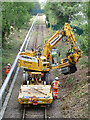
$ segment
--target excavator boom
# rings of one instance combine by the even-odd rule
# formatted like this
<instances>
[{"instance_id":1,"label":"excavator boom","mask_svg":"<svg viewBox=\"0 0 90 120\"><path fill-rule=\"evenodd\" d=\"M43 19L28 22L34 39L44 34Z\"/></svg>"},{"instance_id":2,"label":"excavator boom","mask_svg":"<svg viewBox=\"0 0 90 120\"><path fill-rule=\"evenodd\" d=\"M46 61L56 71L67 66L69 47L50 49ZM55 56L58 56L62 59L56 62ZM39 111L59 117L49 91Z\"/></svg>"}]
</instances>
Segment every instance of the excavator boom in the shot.
<instances>
[{"instance_id":1,"label":"excavator boom","mask_svg":"<svg viewBox=\"0 0 90 120\"><path fill-rule=\"evenodd\" d=\"M61 71L65 71L61 73L71 73L66 71L73 71L73 72L71 72L72 73L76 71L76 64L79 61L79 58L81 57L81 51L80 48L76 46L76 41L70 26L68 23L65 23L65 25L64 25L64 30L63 31L56 31L54 35L46 42L46 44L44 45L44 47L42 47L42 49L40 50L40 49L38 49L35 51L35 50L31 50L31 51L25 51L26 52L20 53L20 58L19 58L19 67L23 67L25 70L30 70L30 71L33 70L33 71L37 71L38 72L39 71L45 72L45 71L48 72L50 69L55 69L55 68L62 69ZM67 56L67 58L61 59L60 63L57 64L56 66L53 66L51 65L52 55L51 55L51 52L53 48L55 47L56 44L61 40L62 40L62 38L67 37L68 42L69 42L73 51ZM74 68L74 71L73 71Z\"/></svg>"}]
</instances>

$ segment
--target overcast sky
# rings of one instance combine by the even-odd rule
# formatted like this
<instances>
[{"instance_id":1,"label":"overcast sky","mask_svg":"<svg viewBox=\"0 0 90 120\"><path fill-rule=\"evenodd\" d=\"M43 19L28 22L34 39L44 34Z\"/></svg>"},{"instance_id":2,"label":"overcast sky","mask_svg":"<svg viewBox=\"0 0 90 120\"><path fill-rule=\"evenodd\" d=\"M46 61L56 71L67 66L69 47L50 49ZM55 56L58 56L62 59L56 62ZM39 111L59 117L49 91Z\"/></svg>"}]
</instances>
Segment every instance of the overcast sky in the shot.
<instances>
[{"instance_id":1,"label":"overcast sky","mask_svg":"<svg viewBox=\"0 0 90 120\"><path fill-rule=\"evenodd\" d=\"M39 0L40 4L42 2L46 2L48 0Z\"/></svg>"}]
</instances>

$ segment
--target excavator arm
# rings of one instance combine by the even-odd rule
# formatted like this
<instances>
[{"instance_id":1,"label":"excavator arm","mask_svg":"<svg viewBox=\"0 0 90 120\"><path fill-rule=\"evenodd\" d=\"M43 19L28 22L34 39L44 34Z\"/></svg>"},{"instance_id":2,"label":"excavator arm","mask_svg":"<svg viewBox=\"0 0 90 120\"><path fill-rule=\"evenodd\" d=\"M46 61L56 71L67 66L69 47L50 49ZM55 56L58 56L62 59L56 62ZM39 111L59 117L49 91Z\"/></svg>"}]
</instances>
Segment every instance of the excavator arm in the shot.
<instances>
[{"instance_id":1,"label":"excavator arm","mask_svg":"<svg viewBox=\"0 0 90 120\"><path fill-rule=\"evenodd\" d=\"M41 54L47 58L50 53L50 52L55 45L61 40L63 39L61 38L67 37L67 39L70 44L73 51L73 52L70 53L67 57L68 58L61 59L61 62L57 65L59 66L50 66L50 69L54 69L57 68L61 69L61 72L67 74L71 72L72 73L73 73L77 70L76 65L76 64L81 56L81 51L79 47L78 45L77 47L76 41L70 26L68 23L65 23L64 27L64 31L59 31L61 32L57 31L56 32L46 43L43 50L43 54Z\"/></svg>"},{"instance_id":2,"label":"excavator arm","mask_svg":"<svg viewBox=\"0 0 90 120\"><path fill-rule=\"evenodd\" d=\"M46 43L43 50L43 54L42 55L46 57L46 59L49 53L52 49L62 38L62 35L58 32L60 31L56 31L56 32Z\"/></svg>"},{"instance_id":3,"label":"excavator arm","mask_svg":"<svg viewBox=\"0 0 90 120\"><path fill-rule=\"evenodd\" d=\"M76 65L76 64L81 56L81 51L77 45L76 46L76 41L70 26L67 22L66 24L65 22L64 29L63 31L56 31L54 35L48 40L44 46L44 47L36 49L32 49L29 51L26 50L25 52L22 52L18 55L20 55L18 60L19 66L20 67L24 68L25 71L38 71L47 72L51 70L49 69L53 69L57 68L62 70L60 71L64 74L73 73L77 70ZM71 53L70 52L66 58L61 59L61 61L54 66L51 65L52 57L51 50L52 52L52 50L58 42L63 38L66 37L67 37L67 40L70 44L73 51ZM54 50L55 52L55 49Z\"/></svg>"},{"instance_id":4,"label":"excavator arm","mask_svg":"<svg viewBox=\"0 0 90 120\"><path fill-rule=\"evenodd\" d=\"M75 64L77 61L78 63L78 61L81 56L81 51L78 45L77 44L74 36L70 26L68 23L65 23L64 29L65 33L65 35L67 38L68 42L70 42L72 50L73 50L73 53L72 54L68 56L69 61L73 64Z\"/></svg>"}]
</instances>

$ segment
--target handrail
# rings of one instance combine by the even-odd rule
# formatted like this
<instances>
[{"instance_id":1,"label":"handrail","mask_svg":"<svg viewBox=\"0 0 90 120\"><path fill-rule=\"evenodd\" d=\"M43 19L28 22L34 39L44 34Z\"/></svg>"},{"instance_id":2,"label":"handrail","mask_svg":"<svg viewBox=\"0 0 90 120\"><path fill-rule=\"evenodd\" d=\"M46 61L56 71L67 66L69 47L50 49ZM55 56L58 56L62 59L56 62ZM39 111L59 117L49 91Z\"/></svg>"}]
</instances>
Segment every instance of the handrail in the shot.
<instances>
[{"instance_id":1,"label":"handrail","mask_svg":"<svg viewBox=\"0 0 90 120\"><path fill-rule=\"evenodd\" d=\"M27 43L27 41L30 35L32 29L37 19L38 15L37 15L30 28L24 41L22 45L18 54L17 55L15 60L8 75L7 76L0 90L0 109L1 109L5 100L6 95L5 97L6 91L5 90L8 89L8 86L10 87L9 84L10 80L12 82L13 79L15 74L18 67L18 63L19 53L23 51L24 51ZM7 91L8 92L10 90L7 90ZM4 100L3 101L3 99L4 99Z\"/></svg>"}]
</instances>

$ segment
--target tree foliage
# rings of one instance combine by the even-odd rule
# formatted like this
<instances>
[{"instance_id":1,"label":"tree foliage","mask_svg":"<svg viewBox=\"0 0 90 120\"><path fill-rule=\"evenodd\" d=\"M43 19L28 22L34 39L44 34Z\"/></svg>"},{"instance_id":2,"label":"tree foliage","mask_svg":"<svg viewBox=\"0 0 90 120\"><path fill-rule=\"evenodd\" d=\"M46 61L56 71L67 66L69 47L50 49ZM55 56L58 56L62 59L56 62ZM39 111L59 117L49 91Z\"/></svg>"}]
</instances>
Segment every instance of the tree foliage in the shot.
<instances>
[{"instance_id":1,"label":"tree foliage","mask_svg":"<svg viewBox=\"0 0 90 120\"><path fill-rule=\"evenodd\" d=\"M34 5L34 9L41 9L40 3L39 2L35 2L33 3Z\"/></svg>"},{"instance_id":2,"label":"tree foliage","mask_svg":"<svg viewBox=\"0 0 90 120\"><path fill-rule=\"evenodd\" d=\"M50 24L64 24L66 22L70 22L76 13L77 13L79 9L78 5L79 6L77 2L64 2L60 3L56 2L55 3L51 2L53 3L47 2L45 7L45 11L47 19L48 22L49 20Z\"/></svg>"},{"instance_id":3,"label":"tree foliage","mask_svg":"<svg viewBox=\"0 0 90 120\"><path fill-rule=\"evenodd\" d=\"M36 14L40 13L41 9L40 3L38 2L34 2L34 4L33 2L34 6L32 10L31 11L32 16L33 15L38 15Z\"/></svg>"},{"instance_id":4,"label":"tree foliage","mask_svg":"<svg viewBox=\"0 0 90 120\"><path fill-rule=\"evenodd\" d=\"M2 5L2 46L4 46L6 38L5 40L5 37L9 37L8 36L10 33L10 26L14 26L12 27L16 28L20 29L24 24L25 23L27 23L29 21L30 17L30 15L28 11L33 8L33 3L18 2L3 2Z\"/></svg>"},{"instance_id":5,"label":"tree foliage","mask_svg":"<svg viewBox=\"0 0 90 120\"><path fill-rule=\"evenodd\" d=\"M79 14L78 14L73 18L71 23L69 24L74 25L75 25L82 29L83 31L83 32L80 36L76 34L75 33L76 37L76 38L81 49L84 53L85 54L88 56L89 55L88 42L88 24L89 12L89 8L88 10L89 3L87 2L84 2L80 3L80 7L79 5L80 9Z\"/></svg>"},{"instance_id":6,"label":"tree foliage","mask_svg":"<svg viewBox=\"0 0 90 120\"><path fill-rule=\"evenodd\" d=\"M61 26L62 27L66 21L67 22L72 26L72 29L75 35L76 39L77 40L80 47L83 52L84 52L87 56L89 52L88 47L88 22L89 12L88 5L89 7L89 2L63 2L61 3L57 2L53 3L47 2L45 6L45 12L47 21L51 24L49 25L52 26L59 25L59 30L60 28L60 24Z\"/></svg>"}]
</instances>

